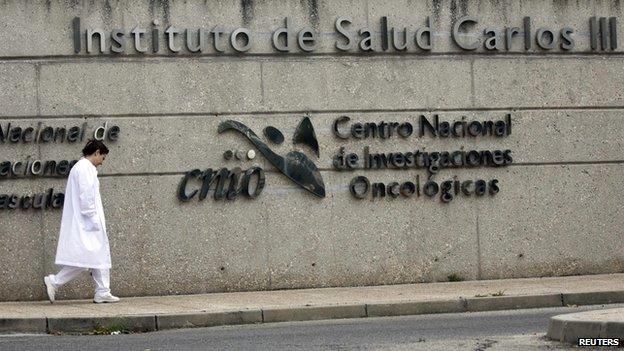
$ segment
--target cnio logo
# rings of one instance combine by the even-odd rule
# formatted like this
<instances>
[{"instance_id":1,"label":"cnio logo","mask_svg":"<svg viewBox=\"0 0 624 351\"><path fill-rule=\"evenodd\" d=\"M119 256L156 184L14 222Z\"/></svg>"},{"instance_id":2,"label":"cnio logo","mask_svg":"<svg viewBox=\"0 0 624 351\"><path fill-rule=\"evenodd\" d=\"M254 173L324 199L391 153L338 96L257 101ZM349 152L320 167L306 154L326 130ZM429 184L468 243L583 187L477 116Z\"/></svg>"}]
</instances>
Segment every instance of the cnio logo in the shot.
<instances>
[{"instance_id":1,"label":"cnio logo","mask_svg":"<svg viewBox=\"0 0 624 351\"><path fill-rule=\"evenodd\" d=\"M217 171L210 169L203 171L195 169L185 174L178 188L178 198L182 201L189 201L197 195L199 201L206 198L210 189L214 188L214 199L219 200L223 199L234 200L241 194L249 198L255 198L261 194L265 184L265 172L259 167L253 167L243 172L240 168L231 169L223 168ZM278 170L298 186L321 198L325 198L325 188L322 176L318 168L310 158L301 152L297 151L291 151L284 156L277 154L252 130L243 123L232 120L226 120L218 125L218 134L230 131L238 132L247 138L256 149ZM309 118L305 117L299 124L295 131L293 138L293 143L306 145L319 157L319 149L315 131ZM264 129L264 136L270 141L276 144L281 144L284 140L283 134L275 127L269 126ZM201 181L201 188L193 190L191 194L187 192L188 182L192 179L197 179Z\"/></svg>"}]
</instances>

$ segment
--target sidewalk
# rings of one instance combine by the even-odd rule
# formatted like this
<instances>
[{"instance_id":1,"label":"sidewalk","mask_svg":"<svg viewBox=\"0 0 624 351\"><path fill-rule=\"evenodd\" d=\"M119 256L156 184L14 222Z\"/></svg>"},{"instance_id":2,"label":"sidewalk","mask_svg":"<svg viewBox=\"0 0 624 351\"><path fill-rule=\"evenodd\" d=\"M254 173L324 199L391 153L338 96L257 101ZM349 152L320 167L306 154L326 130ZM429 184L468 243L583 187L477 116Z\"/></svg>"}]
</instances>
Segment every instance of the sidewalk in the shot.
<instances>
[{"instance_id":1,"label":"sidewalk","mask_svg":"<svg viewBox=\"0 0 624 351\"><path fill-rule=\"evenodd\" d=\"M0 303L0 333L28 333L91 332L97 329L140 331L149 331L176 328L341 318L353 318L511 309L550 307L624 302L624 274L517 279L361 287L310 289L172 296L123 298L121 302L114 304L93 304L91 300L62 300L50 305L49 301Z\"/></svg>"}]
</instances>

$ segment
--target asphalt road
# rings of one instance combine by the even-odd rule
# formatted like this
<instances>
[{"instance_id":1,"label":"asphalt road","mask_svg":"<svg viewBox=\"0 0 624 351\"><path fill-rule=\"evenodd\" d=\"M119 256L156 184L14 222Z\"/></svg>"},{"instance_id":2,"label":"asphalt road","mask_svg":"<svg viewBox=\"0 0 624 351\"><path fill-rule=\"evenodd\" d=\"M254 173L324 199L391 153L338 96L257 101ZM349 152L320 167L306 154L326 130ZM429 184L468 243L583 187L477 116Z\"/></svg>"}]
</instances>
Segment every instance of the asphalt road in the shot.
<instances>
[{"instance_id":1,"label":"asphalt road","mask_svg":"<svg viewBox=\"0 0 624 351\"><path fill-rule=\"evenodd\" d=\"M142 334L92 336L50 335L0 335L0 350L52 350L75 351L124 350L292 350L479 350L580 350L556 342L552 342L543 338L548 326L549 317L554 315L601 308L624 307L619 304L615 305L486 312L337 320L308 322L295 322L161 331Z\"/></svg>"}]
</instances>

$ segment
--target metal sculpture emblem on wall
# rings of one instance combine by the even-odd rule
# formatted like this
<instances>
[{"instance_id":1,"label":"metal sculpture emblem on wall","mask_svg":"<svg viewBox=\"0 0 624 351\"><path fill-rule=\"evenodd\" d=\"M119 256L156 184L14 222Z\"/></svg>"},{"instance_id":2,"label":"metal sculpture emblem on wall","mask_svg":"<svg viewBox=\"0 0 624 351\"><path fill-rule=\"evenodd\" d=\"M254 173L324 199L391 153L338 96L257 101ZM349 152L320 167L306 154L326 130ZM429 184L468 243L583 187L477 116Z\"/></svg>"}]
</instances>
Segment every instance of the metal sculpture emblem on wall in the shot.
<instances>
[{"instance_id":1,"label":"metal sculpture emblem on wall","mask_svg":"<svg viewBox=\"0 0 624 351\"><path fill-rule=\"evenodd\" d=\"M182 180L178 189L178 198L183 201L189 201L199 193L198 200L203 200L207 195L210 188L214 185L214 200L226 199L233 200L242 194L249 198L256 198L262 191L265 184L265 172L259 167L253 167L244 172L239 167L232 170L223 167L217 171L210 169L203 171L196 169L186 173ZM218 127L218 133L234 131L244 135L259 152L278 170L295 184L320 198L325 198L325 186L321 173L313 161L303 153L298 151L290 151L284 157L272 150L256 133L243 123L231 119L220 123ZM307 146L319 157L318 141L312 124L309 118L305 117L296 128L293 138L293 144L301 144ZM264 128L264 136L270 141L278 145L284 142L284 135L280 130L272 126ZM188 181L193 178L201 179L202 183L201 189L195 190L189 194L186 190ZM227 159L234 157L240 159L245 156L240 151L234 152L229 150L223 155ZM248 159L255 158L255 153L251 149L247 154ZM255 187L252 184L255 176Z\"/></svg>"},{"instance_id":2,"label":"metal sculpture emblem on wall","mask_svg":"<svg viewBox=\"0 0 624 351\"><path fill-rule=\"evenodd\" d=\"M320 172L315 164L304 154L298 151L291 151L283 157L276 153L265 143L249 128L238 121L228 120L221 123L218 128L218 132L222 133L229 130L234 130L244 135L258 150L265 158L283 174L304 189L321 198L325 198L325 189L323 180ZM294 143L302 143L309 146L315 151L318 157L318 142L313 127L309 118L305 117L295 131Z\"/></svg>"}]
</instances>

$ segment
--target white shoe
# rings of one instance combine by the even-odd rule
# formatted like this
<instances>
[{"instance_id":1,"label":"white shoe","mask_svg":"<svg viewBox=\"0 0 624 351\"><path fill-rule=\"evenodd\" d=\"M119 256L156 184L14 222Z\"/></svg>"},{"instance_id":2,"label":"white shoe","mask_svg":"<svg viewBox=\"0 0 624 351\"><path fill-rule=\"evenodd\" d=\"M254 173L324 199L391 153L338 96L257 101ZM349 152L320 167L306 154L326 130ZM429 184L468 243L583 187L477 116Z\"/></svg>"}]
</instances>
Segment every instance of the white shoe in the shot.
<instances>
[{"instance_id":1,"label":"white shoe","mask_svg":"<svg viewBox=\"0 0 624 351\"><path fill-rule=\"evenodd\" d=\"M102 295L95 295L93 301L95 303L112 303L120 301L120 298L113 296L110 292Z\"/></svg>"},{"instance_id":2,"label":"white shoe","mask_svg":"<svg viewBox=\"0 0 624 351\"><path fill-rule=\"evenodd\" d=\"M52 303L55 301L55 295L56 289L53 284L51 280L52 274L48 276L44 277L44 283L46 287L46 290L49 301Z\"/></svg>"}]
</instances>

